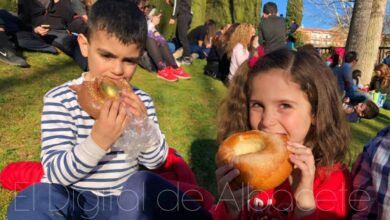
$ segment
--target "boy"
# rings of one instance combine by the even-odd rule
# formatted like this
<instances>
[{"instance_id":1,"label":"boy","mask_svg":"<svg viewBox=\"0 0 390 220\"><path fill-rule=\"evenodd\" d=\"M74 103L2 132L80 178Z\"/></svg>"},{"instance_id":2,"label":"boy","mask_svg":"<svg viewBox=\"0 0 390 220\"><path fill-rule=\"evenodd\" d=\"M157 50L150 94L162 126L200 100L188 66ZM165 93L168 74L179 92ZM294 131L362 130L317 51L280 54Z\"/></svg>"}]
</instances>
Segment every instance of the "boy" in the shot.
<instances>
[{"instance_id":1,"label":"boy","mask_svg":"<svg viewBox=\"0 0 390 220\"><path fill-rule=\"evenodd\" d=\"M146 146L137 158L129 160L123 150L112 146L121 135L128 123L132 120L126 112L130 112L137 117L146 116L158 125L155 109L151 97L140 89L135 89L131 92L122 91L120 101L106 101L97 120L90 117L78 104L76 94L68 86L104 76L114 79L121 79L132 80L137 64L145 45L147 29L145 17L135 4L125 0L99 0L92 7L88 22L88 30L86 35L80 34L78 40L83 55L88 58L89 72L83 73L81 77L54 88L45 95L42 117L42 141L41 158L45 173L41 184L36 184L20 193L14 200L8 209L8 219L39 219L56 218L77 219L81 218L94 219L108 219L119 211L118 198L127 179L138 170L138 163L149 169L156 169L165 162L168 148L164 137L158 128L159 142L154 146Z\"/></svg>"},{"instance_id":2,"label":"boy","mask_svg":"<svg viewBox=\"0 0 390 220\"><path fill-rule=\"evenodd\" d=\"M259 36L258 41L259 39L259 45L263 46L265 50L265 53L269 53L273 51L286 46L286 24L284 18L276 15L278 11L277 6L274 2L267 2L263 7L263 15L260 22L258 30Z\"/></svg>"},{"instance_id":3,"label":"boy","mask_svg":"<svg viewBox=\"0 0 390 220\"><path fill-rule=\"evenodd\" d=\"M358 122L361 118L368 119L372 119L376 117L379 113L379 108L373 101L369 100L368 101L356 104L355 106L348 106L347 104L344 110L347 114L347 120L350 122Z\"/></svg>"}]
</instances>

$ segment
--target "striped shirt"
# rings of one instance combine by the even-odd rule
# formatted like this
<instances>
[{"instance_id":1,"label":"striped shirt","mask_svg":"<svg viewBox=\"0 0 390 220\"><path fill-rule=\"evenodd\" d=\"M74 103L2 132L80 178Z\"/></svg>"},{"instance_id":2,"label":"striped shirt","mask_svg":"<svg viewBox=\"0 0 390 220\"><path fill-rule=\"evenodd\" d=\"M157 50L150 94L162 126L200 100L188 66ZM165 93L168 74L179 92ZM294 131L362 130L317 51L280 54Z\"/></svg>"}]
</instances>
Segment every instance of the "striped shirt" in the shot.
<instances>
[{"instance_id":1,"label":"striped shirt","mask_svg":"<svg viewBox=\"0 0 390 220\"><path fill-rule=\"evenodd\" d=\"M168 147L164 136L158 127L160 135L160 142L159 146L146 146L137 159L129 160L122 149L113 147L107 152L100 148L93 140L90 135L95 120L86 113L80 106L77 101L77 96L75 92L69 88L70 85L83 83L84 77L79 78L65 83L48 91L44 97L44 103L41 124L42 141L41 158L45 173L42 182L55 183L70 187L79 191L90 191L99 196L118 195L121 193L122 186L132 173L138 170L138 165L141 164L149 169L153 169L157 168L165 162L167 155ZM148 117L158 125L157 117L154 105L151 98L148 94L141 90L134 88L134 92L143 102L147 110Z\"/></svg>"},{"instance_id":2,"label":"striped shirt","mask_svg":"<svg viewBox=\"0 0 390 220\"><path fill-rule=\"evenodd\" d=\"M353 212L352 219L390 219L390 140L390 125L380 131L377 136L368 142L365 146L363 151L359 156L353 166L352 172L353 178L353 191L351 194L351 203Z\"/></svg>"}]
</instances>

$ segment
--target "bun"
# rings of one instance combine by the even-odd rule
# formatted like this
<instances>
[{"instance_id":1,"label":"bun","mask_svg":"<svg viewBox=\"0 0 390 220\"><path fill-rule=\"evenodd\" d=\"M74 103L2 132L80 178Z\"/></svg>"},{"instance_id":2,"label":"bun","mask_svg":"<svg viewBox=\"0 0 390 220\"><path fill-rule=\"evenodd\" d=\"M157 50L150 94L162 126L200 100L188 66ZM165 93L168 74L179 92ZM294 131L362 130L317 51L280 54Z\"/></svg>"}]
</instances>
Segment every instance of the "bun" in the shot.
<instances>
[{"instance_id":1,"label":"bun","mask_svg":"<svg viewBox=\"0 0 390 220\"><path fill-rule=\"evenodd\" d=\"M254 130L252 131L242 132L236 133L227 138L219 147L216 157L217 166L219 167L226 164L231 164L240 171L240 175L231 182L231 187L235 189L240 188L242 183L250 186L257 190L268 190L276 187L285 181L292 172L292 166L289 160L289 152L286 147L287 145L287 136L285 135L272 134Z\"/></svg>"},{"instance_id":2,"label":"bun","mask_svg":"<svg viewBox=\"0 0 390 220\"><path fill-rule=\"evenodd\" d=\"M69 87L73 90L77 92L77 100L82 109L89 114L92 118L98 119L100 111L105 101L108 99L114 100L119 99L121 90L126 89L130 90L131 88L129 84L125 79L116 80L106 77L101 78L96 78L92 81L85 81L80 85L73 85Z\"/></svg>"}]
</instances>

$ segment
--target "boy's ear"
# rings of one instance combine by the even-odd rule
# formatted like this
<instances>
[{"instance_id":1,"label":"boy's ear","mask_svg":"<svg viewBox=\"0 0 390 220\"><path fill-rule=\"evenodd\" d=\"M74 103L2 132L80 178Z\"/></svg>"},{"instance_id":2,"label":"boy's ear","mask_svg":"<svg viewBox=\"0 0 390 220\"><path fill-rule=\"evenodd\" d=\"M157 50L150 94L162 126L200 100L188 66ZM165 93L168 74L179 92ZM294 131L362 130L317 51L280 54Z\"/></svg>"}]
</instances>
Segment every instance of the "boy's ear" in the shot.
<instances>
[{"instance_id":1,"label":"boy's ear","mask_svg":"<svg viewBox=\"0 0 390 220\"><path fill-rule=\"evenodd\" d=\"M87 37L83 34L79 34L77 39L78 41L78 42L80 49L81 52L84 57L88 57L88 53L89 43Z\"/></svg>"}]
</instances>

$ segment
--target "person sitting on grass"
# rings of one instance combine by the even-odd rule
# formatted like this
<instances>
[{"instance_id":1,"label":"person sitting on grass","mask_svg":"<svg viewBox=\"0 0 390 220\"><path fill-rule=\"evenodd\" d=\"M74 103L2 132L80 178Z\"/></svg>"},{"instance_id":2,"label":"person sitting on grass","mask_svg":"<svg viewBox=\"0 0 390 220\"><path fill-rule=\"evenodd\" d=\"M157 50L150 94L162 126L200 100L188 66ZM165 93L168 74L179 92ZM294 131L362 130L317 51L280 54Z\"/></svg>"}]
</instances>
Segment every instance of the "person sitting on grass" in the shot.
<instances>
[{"instance_id":1,"label":"person sitting on grass","mask_svg":"<svg viewBox=\"0 0 390 220\"><path fill-rule=\"evenodd\" d=\"M167 81L176 81L180 78L181 79L189 79L191 78L190 74L186 73L182 68L177 65L175 59L170 51L166 40L155 27L160 24L161 17L161 13L156 8L152 8L148 14L148 37L146 43L146 50L148 54L152 59L157 68L157 77L161 78Z\"/></svg>"},{"instance_id":2,"label":"person sitting on grass","mask_svg":"<svg viewBox=\"0 0 390 220\"><path fill-rule=\"evenodd\" d=\"M255 28L250 24L240 24L235 30L232 34L227 44L225 49L227 56L230 59L229 74L226 80L230 81L233 77L239 66L246 60L250 57L250 50L256 48L255 44L257 44L257 40L255 37Z\"/></svg>"},{"instance_id":3,"label":"person sitting on grass","mask_svg":"<svg viewBox=\"0 0 390 220\"><path fill-rule=\"evenodd\" d=\"M210 50L212 46L212 42L216 32L216 23L214 20L210 19L206 21L204 25L201 25L191 30L188 34L188 39L189 41L191 54L192 58L196 58L197 57L201 59L207 58L209 54Z\"/></svg>"},{"instance_id":4,"label":"person sitting on grass","mask_svg":"<svg viewBox=\"0 0 390 220\"><path fill-rule=\"evenodd\" d=\"M381 82L382 81L384 76L387 75L390 70L388 66L389 65L383 64L379 64L375 66L374 71L375 72L370 81L369 85L369 89L370 91L375 90L375 88L376 84Z\"/></svg>"},{"instance_id":5,"label":"person sitting on grass","mask_svg":"<svg viewBox=\"0 0 390 220\"><path fill-rule=\"evenodd\" d=\"M376 117L379 113L379 108L373 101L369 100L368 101L359 103L353 106L349 104L349 99L348 97L344 99L343 107L344 111L346 114L347 120L350 122L358 122L361 118L368 119L372 119Z\"/></svg>"},{"instance_id":6,"label":"person sitting on grass","mask_svg":"<svg viewBox=\"0 0 390 220\"><path fill-rule=\"evenodd\" d=\"M29 65L26 61L25 59L18 55L16 49L11 41L9 41L9 37L7 34L6 30L6 26L4 21L0 16L0 61L8 64L23 67L29 67Z\"/></svg>"},{"instance_id":7,"label":"person sitting on grass","mask_svg":"<svg viewBox=\"0 0 390 220\"><path fill-rule=\"evenodd\" d=\"M222 142L232 134L250 130L258 130L270 133L287 135L289 140L286 147L290 153L289 158L294 167L290 176L280 186L267 190L255 190L243 184L239 189L230 188L230 184L240 175L240 170L235 168L230 163L219 167L216 171L217 187L221 198L216 206L212 209L213 219L346 219L349 211L348 199L351 187L351 180L348 168L344 163L345 159L348 154L348 141L350 137L349 126L345 118L341 105L332 105L339 102L339 92L336 80L331 71L319 55L311 52L301 51L295 52L288 49L280 49L267 54L259 60L252 68L248 67L248 62L244 62L239 68L230 85L228 95L224 100L218 114L218 142Z\"/></svg>"},{"instance_id":8,"label":"person sitting on grass","mask_svg":"<svg viewBox=\"0 0 390 220\"><path fill-rule=\"evenodd\" d=\"M80 34L78 38L82 54L88 59L89 71L82 74L79 78L67 82L54 88L45 94L41 125L42 144L41 153L41 161L45 174L42 179L42 183L36 184L19 193L14 199L8 208L7 215L9 219L46 219L50 218L79 219L83 218L92 219L108 219L113 216L127 216L126 211L118 207L125 207L128 200L119 200L128 191L143 191L142 184L130 182L137 178L142 178L145 172L135 175L140 165L150 169L157 169L165 162L168 152L168 146L164 136L159 128L155 107L150 96L142 90L136 88L120 91L121 99L112 101L106 100L97 120L93 118L81 108L75 92L70 87L96 78L105 77L112 79L122 79L128 81L134 76L138 61L144 48L147 35L147 26L145 17L135 4L125 0L99 0L94 4L88 17L88 30L86 35ZM123 149L115 144L122 134L126 126L136 118L146 118L150 120L156 130L155 136L156 142L144 146L136 158L126 159L132 155L127 154ZM130 217L126 219L138 219ZM122 201L121 205L118 200Z\"/></svg>"}]
</instances>

